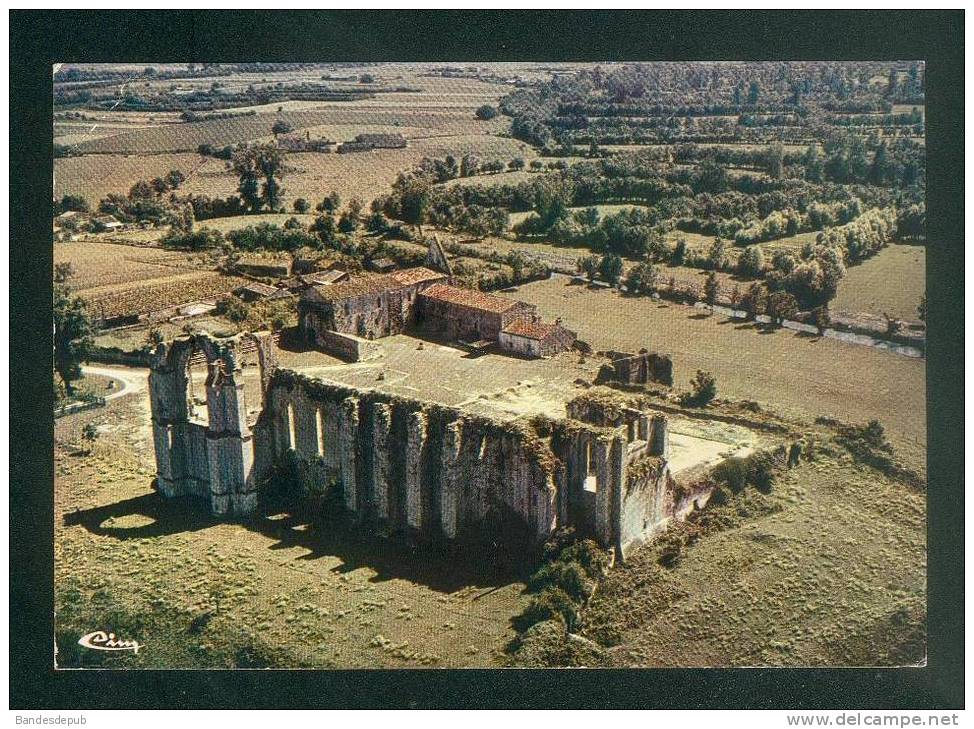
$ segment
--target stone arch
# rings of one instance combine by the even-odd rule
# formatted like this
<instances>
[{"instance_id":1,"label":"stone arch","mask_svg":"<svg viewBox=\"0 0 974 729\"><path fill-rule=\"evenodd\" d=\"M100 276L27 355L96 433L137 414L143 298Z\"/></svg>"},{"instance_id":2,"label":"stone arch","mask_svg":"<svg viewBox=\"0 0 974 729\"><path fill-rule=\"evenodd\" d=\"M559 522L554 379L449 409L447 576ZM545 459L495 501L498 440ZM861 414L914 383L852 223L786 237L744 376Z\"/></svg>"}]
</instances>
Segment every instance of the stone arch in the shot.
<instances>
[{"instance_id":1,"label":"stone arch","mask_svg":"<svg viewBox=\"0 0 974 729\"><path fill-rule=\"evenodd\" d=\"M158 346L151 357L149 383L158 488L164 496L194 495L210 499L211 512L219 516L251 514L256 507L256 486L253 472L254 444L247 417L240 356L243 348L252 342L257 351L260 370L262 400L266 395L267 387L276 365L270 334L248 333L225 339L217 339L205 332L198 332ZM206 389L207 417L206 424L191 420L187 396L191 384L189 367L191 359L200 351L207 365Z\"/></svg>"}]
</instances>

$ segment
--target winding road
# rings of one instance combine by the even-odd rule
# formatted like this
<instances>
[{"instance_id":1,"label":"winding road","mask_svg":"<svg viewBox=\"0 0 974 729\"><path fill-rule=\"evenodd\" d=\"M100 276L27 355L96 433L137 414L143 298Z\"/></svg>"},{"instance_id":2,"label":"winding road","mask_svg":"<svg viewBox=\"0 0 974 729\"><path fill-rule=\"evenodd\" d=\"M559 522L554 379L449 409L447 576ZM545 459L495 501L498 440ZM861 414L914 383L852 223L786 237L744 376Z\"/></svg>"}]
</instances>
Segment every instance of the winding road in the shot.
<instances>
[{"instance_id":1,"label":"winding road","mask_svg":"<svg viewBox=\"0 0 974 729\"><path fill-rule=\"evenodd\" d=\"M123 367L112 367L83 365L82 369L83 373L111 378L122 383L121 387L104 395L106 401L110 401L128 394L135 394L147 391L148 385L148 370Z\"/></svg>"}]
</instances>

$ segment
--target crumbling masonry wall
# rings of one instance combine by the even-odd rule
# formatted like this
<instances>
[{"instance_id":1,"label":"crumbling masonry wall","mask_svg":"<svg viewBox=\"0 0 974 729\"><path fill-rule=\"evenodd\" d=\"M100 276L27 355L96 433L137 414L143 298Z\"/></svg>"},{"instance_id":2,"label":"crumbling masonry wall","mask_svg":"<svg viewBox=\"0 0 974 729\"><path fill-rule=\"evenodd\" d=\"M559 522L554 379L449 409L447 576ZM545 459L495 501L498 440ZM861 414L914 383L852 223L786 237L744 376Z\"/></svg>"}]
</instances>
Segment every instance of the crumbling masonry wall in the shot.
<instances>
[{"instance_id":1,"label":"crumbling masonry wall","mask_svg":"<svg viewBox=\"0 0 974 729\"><path fill-rule=\"evenodd\" d=\"M345 508L386 531L450 540L462 538L472 531L499 527L510 537L514 529L531 543L542 543L556 527L556 461L547 444L522 423L501 423L451 408L378 392L366 391L312 379L288 370L277 370L271 380L264 409L255 427L258 478L270 477L281 465L293 468L304 494L322 493L331 486L340 487Z\"/></svg>"},{"instance_id":2,"label":"crumbling masonry wall","mask_svg":"<svg viewBox=\"0 0 974 729\"><path fill-rule=\"evenodd\" d=\"M688 493L670 476L668 423L661 413L646 413L608 391L592 390L567 404L565 418L552 421L500 421L443 405L326 382L277 367L270 335L243 335L222 341L200 333L156 348L149 377L158 489L165 497L196 496L205 498L215 516L245 518L257 512L259 490L294 483L303 497L337 489L345 509L381 531L432 540L502 540L512 548L541 545L559 527L571 527L624 557L626 550L706 501L710 492ZM256 341L260 368L262 403L257 421L248 424L239 354L246 336ZM188 363L200 351L207 361L207 422L192 419L187 402Z\"/></svg>"},{"instance_id":3,"label":"crumbling masonry wall","mask_svg":"<svg viewBox=\"0 0 974 729\"><path fill-rule=\"evenodd\" d=\"M598 381L603 382L614 381L629 384L647 384L653 382L671 386L673 382L673 368L671 358L667 355L649 352L644 347L637 354L611 351L605 353L611 361L611 365L604 365L599 372Z\"/></svg>"},{"instance_id":4,"label":"crumbling masonry wall","mask_svg":"<svg viewBox=\"0 0 974 729\"><path fill-rule=\"evenodd\" d=\"M247 515L255 512L257 501L257 485L254 476L254 443L246 416L247 412L240 366L240 350L245 337L255 342L261 369L262 389L266 390L269 374L276 367L273 345L269 334L250 334L222 340L201 333L169 343L160 344L151 357L149 379L150 404L154 447L157 467L156 487L166 497L191 495L206 498L214 515L221 516ZM192 419L187 395L190 387L190 360L196 352L202 352L207 362L206 395L207 419L205 423Z\"/></svg>"}]
</instances>

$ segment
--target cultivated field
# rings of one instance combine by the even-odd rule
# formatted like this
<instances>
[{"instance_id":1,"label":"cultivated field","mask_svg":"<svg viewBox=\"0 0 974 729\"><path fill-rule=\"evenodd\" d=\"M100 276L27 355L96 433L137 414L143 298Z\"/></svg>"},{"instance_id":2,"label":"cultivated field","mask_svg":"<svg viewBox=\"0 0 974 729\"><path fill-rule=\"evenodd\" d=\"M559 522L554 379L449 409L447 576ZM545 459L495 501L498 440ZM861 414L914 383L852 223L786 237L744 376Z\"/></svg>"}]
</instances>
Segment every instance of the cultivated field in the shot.
<instances>
[{"instance_id":1,"label":"cultivated field","mask_svg":"<svg viewBox=\"0 0 974 729\"><path fill-rule=\"evenodd\" d=\"M636 351L641 347L673 355L676 388L685 389L697 369L709 370L717 377L719 394L730 398L754 400L776 412L810 420L819 415L860 423L877 417L887 429L890 438L918 469L924 467L926 454L925 361L828 339L816 338L785 330L771 332L755 325L727 319L684 306L626 297L615 291L570 284L563 276L549 280L520 286L516 294L504 294L537 305L547 320L559 316L594 348Z\"/></svg>"},{"instance_id":2,"label":"cultivated field","mask_svg":"<svg viewBox=\"0 0 974 729\"><path fill-rule=\"evenodd\" d=\"M191 180L206 168L213 167L223 170L224 161L201 157L194 153L135 154L104 154L62 158L54 160L54 197L59 198L67 194L82 195L93 209L97 208L98 202L111 193L125 195L135 182L165 175L172 170L178 170Z\"/></svg>"},{"instance_id":3,"label":"cultivated field","mask_svg":"<svg viewBox=\"0 0 974 729\"><path fill-rule=\"evenodd\" d=\"M99 317L110 317L128 314L146 314L169 307L219 296L247 283L247 279L211 271L194 271L174 274L166 277L90 288L79 293L88 304L90 313Z\"/></svg>"},{"instance_id":4,"label":"cultivated field","mask_svg":"<svg viewBox=\"0 0 974 729\"><path fill-rule=\"evenodd\" d=\"M95 290L102 294L120 285L169 278L209 266L202 255L159 248L124 245L85 240L83 241L61 242L54 245L54 264L70 263L73 271L70 281L71 288L80 291Z\"/></svg>"}]
</instances>

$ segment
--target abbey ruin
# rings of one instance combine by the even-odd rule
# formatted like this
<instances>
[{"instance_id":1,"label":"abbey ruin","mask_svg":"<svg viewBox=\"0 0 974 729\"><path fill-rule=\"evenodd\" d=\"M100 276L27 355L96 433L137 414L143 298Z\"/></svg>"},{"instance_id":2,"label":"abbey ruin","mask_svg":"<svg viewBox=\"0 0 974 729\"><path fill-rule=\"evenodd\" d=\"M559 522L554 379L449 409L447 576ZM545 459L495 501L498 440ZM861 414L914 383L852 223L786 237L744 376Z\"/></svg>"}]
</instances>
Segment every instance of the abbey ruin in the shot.
<instances>
[{"instance_id":1,"label":"abbey ruin","mask_svg":"<svg viewBox=\"0 0 974 729\"><path fill-rule=\"evenodd\" d=\"M307 496L338 488L346 512L384 532L428 540L460 541L493 530L495 536L539 546L559 527L570 527L622 555L628 547L657 533L668 521L704 504L710 494L680 487L670 471L668 421L663 414L638 410L608 392L586 392L567 402L563 419L496 419L436 403L325 381L279 366L270 334L248 334L222 340L200 332L156 347L149 380L158 490L164 497L201 496L214 516L245 519L255 514L263 491L273 489L284 473ZM246 348L256 351L260 388L259 410L249 410L244 391L242 358ZM205 419L192 406L190 358L206 358Z\"/></svg>"}]
</instances>

